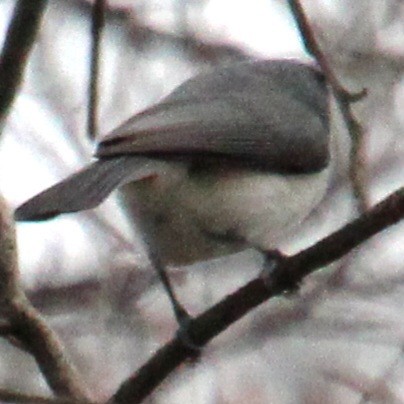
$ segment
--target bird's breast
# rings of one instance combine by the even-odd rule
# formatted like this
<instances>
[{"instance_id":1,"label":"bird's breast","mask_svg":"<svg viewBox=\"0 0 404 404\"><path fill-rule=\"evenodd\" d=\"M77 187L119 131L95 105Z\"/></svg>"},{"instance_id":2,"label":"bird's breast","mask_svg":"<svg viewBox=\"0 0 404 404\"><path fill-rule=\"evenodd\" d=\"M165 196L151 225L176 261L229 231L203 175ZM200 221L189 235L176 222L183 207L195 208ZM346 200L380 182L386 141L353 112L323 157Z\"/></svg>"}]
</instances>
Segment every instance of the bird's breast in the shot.
<instances>
[{"instance_id":1,"label":"bird's breast","mask_svg":"<svg viewBox=\"0 0 404 404\"><path fill-rule=\"evenodd\" d=\"M295 175L273 174L243 170L231 172L225 171L221 175L213 177L208 175L195 178L191 176L182 182L177 194L177 203L186 211L193 215L201 228L215 235L227 235L236 240L244 240L249 244L261 248L276 248L282 238L301 223L319 203L325 194L329 179L329 168L317 173Z\"/></svg>"},{"instance_id":2,"label":"bird's breast","mask_svg":"<svg viewBox=\"0 0 404 404\"><path fill-rule=\"evenodd\" d=\"M176 265L192 263L239 251L249 246L265 249L276 248L282 240L286 236L302 222L319 203L325 194L329 178L329 169L310 174L290 175L267 173L241 169L208 170L195 173L184 164L175 164L171 162L161 169L159 175L135 185L136 202L142 213L152 225L155 241L164 261Z\"/></svg>"}]
</instances>

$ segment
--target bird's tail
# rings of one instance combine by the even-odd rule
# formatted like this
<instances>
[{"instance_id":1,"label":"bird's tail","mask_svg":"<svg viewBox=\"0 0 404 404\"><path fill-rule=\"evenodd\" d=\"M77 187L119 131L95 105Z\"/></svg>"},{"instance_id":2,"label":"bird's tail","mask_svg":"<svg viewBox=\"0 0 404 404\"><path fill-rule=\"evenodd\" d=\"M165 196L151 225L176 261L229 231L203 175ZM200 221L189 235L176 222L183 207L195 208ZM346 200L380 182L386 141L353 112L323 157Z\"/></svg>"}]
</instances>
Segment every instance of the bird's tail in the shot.
<instances>
[{"instance_id":1,"label":"bird's tail","mask_svg":"<svg viewBox=\"0 0 404 404\"><path fill-rule=\"evenodd\" d=\"M74 174L30 199L15 210L15 219L18 221L37 221L49 219L62 213L75 212L90 209L99 205L115 188L124 183L149 177L155 173L155 168L152 160L140 157L127 157L126 156L99 160L86 167L80 171Z\"/></svg>"}]
</instances>

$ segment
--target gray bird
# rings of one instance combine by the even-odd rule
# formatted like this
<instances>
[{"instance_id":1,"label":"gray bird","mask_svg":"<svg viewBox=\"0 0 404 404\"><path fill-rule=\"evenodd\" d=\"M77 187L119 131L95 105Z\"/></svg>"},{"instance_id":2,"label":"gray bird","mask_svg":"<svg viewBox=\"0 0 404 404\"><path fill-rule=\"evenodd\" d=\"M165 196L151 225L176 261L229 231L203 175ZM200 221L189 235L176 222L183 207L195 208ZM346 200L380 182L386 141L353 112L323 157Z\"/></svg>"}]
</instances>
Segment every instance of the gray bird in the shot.
<instances>
[{"instance_id":1,"label":"gray bird","mask_svg":"<svg viewBox=\"0 0 404 404\"><path fill-rule=\"evenodd\" d=\"M22 221L44 220L63 213L80 211L96 207L118 186L129 184L130 192L125 192L127 204L134 204L142 217L146 218L163 264L185 264L226 254L250 247L265 250L276 248L284 237L297 229L299 225L321 201L326 191L330 175L329 93L323 73L315 66L293 60L284 59L236 63L230 66L217 68L186 81L160 102L135 115L105 137L98 147L95 161L83 169L24 203L15 212L16 219Z\"/></svg>"}]
</instances>

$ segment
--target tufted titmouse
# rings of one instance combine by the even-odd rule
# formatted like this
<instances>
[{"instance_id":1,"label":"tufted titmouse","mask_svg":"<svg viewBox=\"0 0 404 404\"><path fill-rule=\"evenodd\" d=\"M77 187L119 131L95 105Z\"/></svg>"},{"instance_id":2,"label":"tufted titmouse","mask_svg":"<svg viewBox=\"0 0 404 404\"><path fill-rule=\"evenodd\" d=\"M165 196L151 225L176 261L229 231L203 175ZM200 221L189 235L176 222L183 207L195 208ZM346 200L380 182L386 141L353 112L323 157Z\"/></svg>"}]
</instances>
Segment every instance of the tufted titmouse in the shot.
<instances>
[{"instance_id":1,"label":"tufted titmouse","mask_svg":"<svg viewBox=\"0 0 404 404\"><path fill-rule=\"evenodd\" d=\"M17 209L15 215L17 220L42 220L67 212L73 212L93 208L99 204L118 186L130 183L136 192L127 193L127 203L134 203L152 225L153 235L163 263L183 264L237 251L250 245L263 250L276 248L282 238L294 229L318 204L325 194L329 178L330 148L328 101L329 95L323 74L317 67L294 60L285 59L237 63L228 67L221 67L186 81L160 102L131 118L109 134L99 145L96 154L97 160L82 170L32 198Z\"/></svg>"}]
</instances>

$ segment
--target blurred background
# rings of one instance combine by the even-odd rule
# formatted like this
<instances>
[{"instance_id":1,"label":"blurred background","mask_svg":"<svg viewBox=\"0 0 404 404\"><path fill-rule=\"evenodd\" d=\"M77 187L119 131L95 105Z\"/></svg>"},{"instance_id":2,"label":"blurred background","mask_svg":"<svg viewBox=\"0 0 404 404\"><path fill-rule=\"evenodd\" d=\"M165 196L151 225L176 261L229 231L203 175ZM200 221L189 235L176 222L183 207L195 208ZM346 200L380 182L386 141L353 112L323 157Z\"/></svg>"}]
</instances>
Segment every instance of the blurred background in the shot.
<instances>
[{"instance_id":1,"label":"blurred background","mask_svg":"<svg viewBox=\"0 0 404 404\"><path fill-rule=\"evenodd\" d=\"M264 403L404 403L404 321L401 310L404 303L404 224L399 224L361 246L347 257L307 278L298 294L266 303L210 343L198 363L178 369L147 402L154 403ZM176 327L166 296L150 267L136 230L129 224L117 193L95 211L68 215L45 223L17 224L22 279L32 301L57 332L97 399L105 399L136 369L175 333ZM100 105L100 136L105 135L119 123L159 99L192 75L215 66L247 59L296 57L308 59L286 0L109 0L102 46ZM0 141L0 189L13 208L89 161L95 145L86 135L87 93L89 70L91 0L51 0L30 61L25 79ZM367 88L368 96L354 105L355 114L365 129L364 185L373 204L404 183L404 2L400 0L302 0L327 59L343 84L352 92ZM183 302L195 315L257 275L262 258L251 250L241 254L183 268L173 268L170 273ZM345 129L340 127L337 149L339 160L327 197L294 237L283 244L283 251L291 253L309 245L347 222L358 214L347 173L350 140ZM0 386L29 393L50 394L31 356L0 339ZM0 0L0 35L3 40L15 1Z\"/></svg>"}]
</instances>

